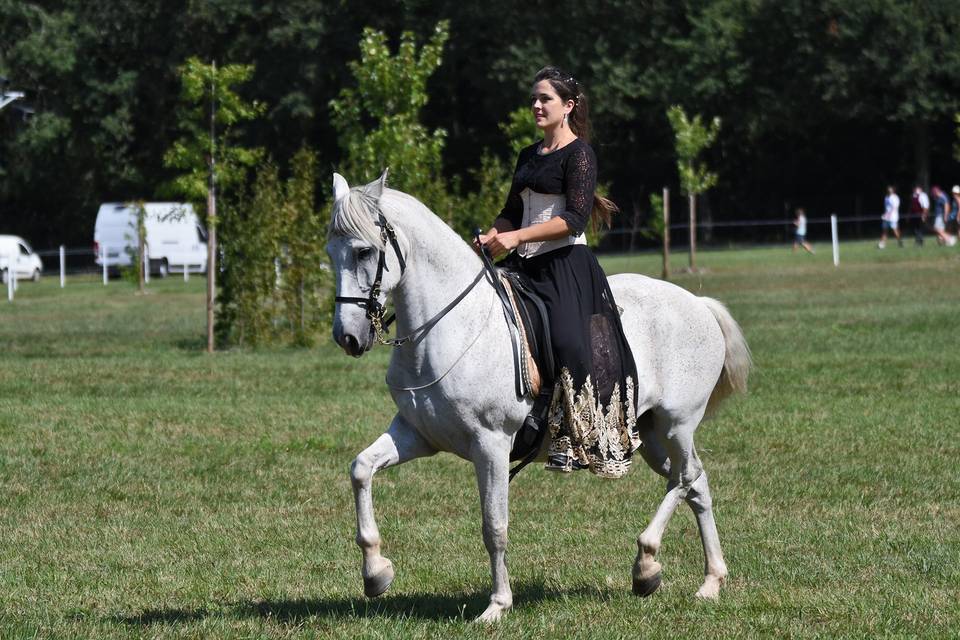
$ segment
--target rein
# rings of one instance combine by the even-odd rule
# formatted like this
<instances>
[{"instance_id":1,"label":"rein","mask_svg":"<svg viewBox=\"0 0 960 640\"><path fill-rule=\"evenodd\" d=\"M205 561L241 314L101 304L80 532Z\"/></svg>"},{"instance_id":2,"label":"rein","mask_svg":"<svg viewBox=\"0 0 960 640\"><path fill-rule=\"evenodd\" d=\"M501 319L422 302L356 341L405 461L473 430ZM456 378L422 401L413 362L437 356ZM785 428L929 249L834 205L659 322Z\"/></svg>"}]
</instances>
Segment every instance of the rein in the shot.
<instances>
[{"instance_id":1,"label":"rein","mask_svg":"<svg viewBox=\"0 0 960 640\"><path fill-rule=\"evenodd\" d=\"M486 275L501 302L510 332L515 376L515 390L518 398L522 398L526 392L522 374L521 350L518 320L514 314L512 304L485 247L481 247L480 256L484 266L474 279L460 294L433 317L403 337L390 339L385 337L390 325L394 322L396 314L386 317L386 308L379 300L386 259L386 246L388 242L393 248L401 268L401 277L405 273L406 263L399 246L395 230L382 213L378 211L382 242L385 249L380 249L377 270L368 297L335 296L335 302L340 303L356 304L364 308L371 325L370 331L377 343L387 346L399 347L414 339L419 340L426 336L438 322L462 301ZM427 388L447 375L449 369L441 377L426 385L401 389L412 390ZM458 363L478 338L479 334L461 355L454 364ZM479 228L475 233L479 245Z\"/></svg>"},{"instance_id":2,"label":"rein","mask_svg":"<svg viewBox=\"0 0 960 640\"><path fill-rule=\"evenodd\" d=\"M384 337L397 316L393 314L386 318L386 308L379 300L386 257L386 250L379 250L379 259L375 277L368 298L340 296L335 297L336 303L350 303L364 307L371 324L371 332L378 343L387 346L398 347L412 340L424 337L435 325L467 296L483 278L485 271L481 270L471 283L460 294L433 317L403 337L391 339ZM401 268L401 275L405 274L406 262L399 247L395 230L383 216L382 212L378 212L381 229L381 238L385 247L388 241L393 248Z\"/></svg>"}]
</instances>

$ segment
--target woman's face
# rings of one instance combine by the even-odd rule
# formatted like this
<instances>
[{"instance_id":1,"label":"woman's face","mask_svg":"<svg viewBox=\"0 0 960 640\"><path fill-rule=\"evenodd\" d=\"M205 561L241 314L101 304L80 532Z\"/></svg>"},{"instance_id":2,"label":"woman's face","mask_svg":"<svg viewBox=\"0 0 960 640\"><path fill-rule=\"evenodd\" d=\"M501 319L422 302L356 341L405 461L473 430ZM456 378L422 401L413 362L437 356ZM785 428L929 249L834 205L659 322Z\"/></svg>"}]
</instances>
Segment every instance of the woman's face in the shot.
<instances>
[{"instance_id":1,"label":"woman's face","mask_svg":"<svg viewBox=\"0 0 960 640\"><path fill-rule=\"evenodd\" d=\"M531 107L537 128L550 129L555 127L561 123L564 117L571 112L575 103L571 100L564 102L548 80L541 80L533 86L531 94Z\"/></svg>"}]
</instances>

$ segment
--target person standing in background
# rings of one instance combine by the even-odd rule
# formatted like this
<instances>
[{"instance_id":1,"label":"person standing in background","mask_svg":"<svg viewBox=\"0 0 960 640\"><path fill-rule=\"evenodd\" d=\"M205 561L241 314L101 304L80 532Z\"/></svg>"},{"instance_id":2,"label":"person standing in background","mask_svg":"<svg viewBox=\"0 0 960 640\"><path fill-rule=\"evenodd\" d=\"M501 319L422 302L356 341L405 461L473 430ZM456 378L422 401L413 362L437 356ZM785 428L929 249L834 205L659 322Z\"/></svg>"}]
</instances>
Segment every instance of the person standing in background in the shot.
<instances>
[{"instance_id":1,"label":"person standing in background","mask_svg":"<svg viewBox=\"0 0 960 640\"><path fill-rule=\"evenodd\" d=\"M915 237L915 245L923 247L924 235L925 230L928 225L928 216L930 205L929 198L920 185L916 185L913 191L911 202L911 220Z\"/></svg>"},{"instance_id":2,"label":"person standing in background","mask_svg":"<svg viewBox=\"0 0 960 640\"><path fill-rule=\"evenodd\" d=\"M937 241L939 245L953 246L956 242L956 237L946 234L946 221L947 215L950 209L950 203L947 196L938 185L934 185L931 191L933 198L933 230L937 237Z\"/></svg>"},{"instance_id":3,"label":"person standing in background","mask_svg":"<svg viewBox=\"0 0 960 640\"><path fill-rule=\"evenodd\" d=\"M801 247L811 254L815 253L811 245L806 241L807 227L807 221L804 208L797 208L795 218L793 223L795 228L795 236L793 246L793 252L796 252L797 248Z\"/></svg>"},{"instance_id":4,"label":"person standing in background","mask_svg":"<svg viewBox=\"0 0 960 640\"><path fill-rule=\"evenodd\" d=\"M884 200L884 212L882 216L882 232L880 241L878 244L878 249L885 249L888 230L891 231L897 239L899 247L903 247L901 235L898 227L900 200L896 193L895 186L888 186L887 191L887 195Z\"/></svg>"},{"instance_id":5,"label":"person standing in background","mask_svg":"<svg viewBox=\"0 0 960 640\"><path fill-rule=\"evenodd\" d=\"M958 234L958 213L960 213L960 185L953 185L952 191L951 205L947 212L946 227L946 232L951 236L955 238Z\"/></svg>"}]
</instances>

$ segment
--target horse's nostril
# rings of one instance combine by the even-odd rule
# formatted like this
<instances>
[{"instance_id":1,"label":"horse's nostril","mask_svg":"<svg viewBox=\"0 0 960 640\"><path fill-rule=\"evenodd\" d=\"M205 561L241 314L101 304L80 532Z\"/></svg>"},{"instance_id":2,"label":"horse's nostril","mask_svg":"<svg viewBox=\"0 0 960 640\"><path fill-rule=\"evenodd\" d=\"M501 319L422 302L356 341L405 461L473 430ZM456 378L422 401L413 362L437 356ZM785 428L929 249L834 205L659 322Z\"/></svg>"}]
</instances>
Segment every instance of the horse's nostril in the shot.
<instances>
[{"instance_id":1,"label":"horse's nostril","mask_svg":"<svg viewBox=\"0 0 960 640\"><path fill-rule=\"evenodd\" d=\"M352 355L356 355L360 353L360 348L358 339L350 334L345 334L342 338L342 345L345 351Z\"/></svg>"}]
</instances>

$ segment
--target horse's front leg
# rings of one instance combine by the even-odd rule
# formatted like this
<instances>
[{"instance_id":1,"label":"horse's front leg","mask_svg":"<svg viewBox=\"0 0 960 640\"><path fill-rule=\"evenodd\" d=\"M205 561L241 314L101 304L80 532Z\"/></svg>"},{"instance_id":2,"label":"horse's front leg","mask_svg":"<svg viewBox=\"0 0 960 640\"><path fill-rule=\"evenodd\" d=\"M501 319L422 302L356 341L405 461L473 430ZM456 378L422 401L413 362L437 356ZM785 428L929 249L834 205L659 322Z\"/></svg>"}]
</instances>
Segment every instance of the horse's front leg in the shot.
<instances>
[{"instance_id":1,"label":"horse's front leg","mask_svg":"<svg viewBox=\"0 0 960 640\"><path fill-rule=\"evenodd\" d=\"M474 462L481 502L483 539L490 558L493 588L488 607L476 620L483 622L494 622L500 619L501 615L512 606L512 595L505 558L508 534L508 504L510 439L504 434L492 434L474 446L471 457Z\"/></svg>"},{"instance_id":2,"label":"horse's front leg","mask_svg":"<svg viewBox=\"0 0 960 640\"><path fill-rule=\"evenodd\" d=\"M351 477L355 498L357 522L357 542L363 554L362 572L365 596L373 598L380 595L388 589L394 577L394 570L391 561L383 556L380 551L381 540L373 510L371 484L373 475L380 470L420 457L432 455L437 452L398 415L393 420L387 431L356 457L351 466Z\"/></svg>"}]
</instances>

